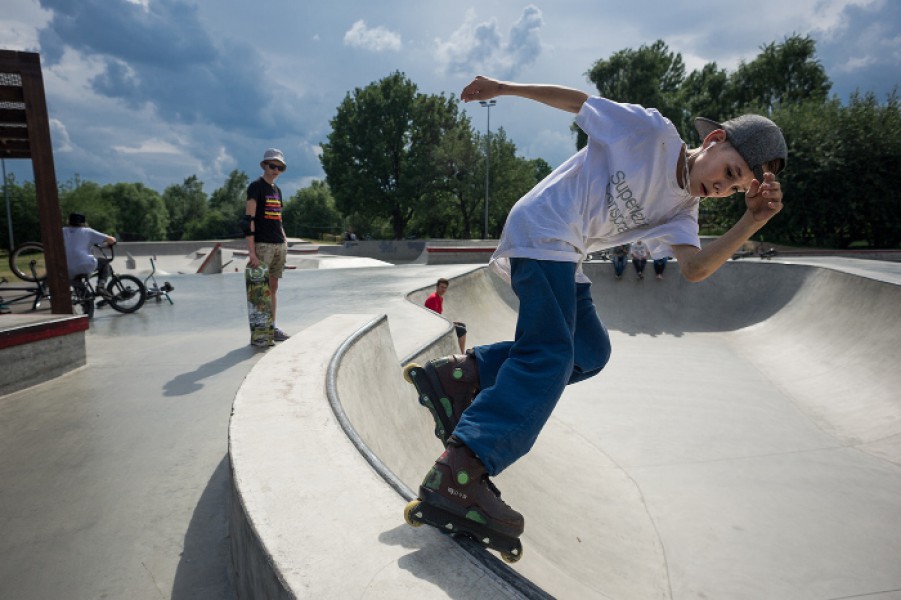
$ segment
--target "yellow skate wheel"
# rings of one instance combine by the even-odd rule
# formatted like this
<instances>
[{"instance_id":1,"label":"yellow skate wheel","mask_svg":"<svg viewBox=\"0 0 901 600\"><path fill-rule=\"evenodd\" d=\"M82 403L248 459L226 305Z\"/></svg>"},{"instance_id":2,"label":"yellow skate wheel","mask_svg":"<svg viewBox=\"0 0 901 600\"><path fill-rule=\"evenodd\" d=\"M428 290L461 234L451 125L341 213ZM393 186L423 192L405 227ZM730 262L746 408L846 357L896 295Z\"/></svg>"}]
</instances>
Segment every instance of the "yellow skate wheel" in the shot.
<instances>
[{"instance_id":1,"label":"yellow skate wheel","mask_svg":"<svg viewBox=\"0 0 901 600\"><path fill-rule=\"evenodd\" d=\"M420 364L414 363L409 363L403 367L403 376L406 382L412 384L413 382L412 376L410 375L410 371L421 368Z\"/></svg>"},{"instance_id":2,"label":"yellow skate wheel","mask_svg":"<svg viewBox=\"0 0 901 600\"><path fill-rule=\"evenodd\" d=\"M404 518L407 524L414 528L423 525L416 515L421 502L417 499L412 501L407 504L404 510Z\"/></svg>"},{"instance_id":3,"label":"yellow skate wheel","mask_svg":"<svg viewBox=\"0 0 901 600\"><path fill-rule=\"evenodd\" d=\"M506 563L511 564L516 562L520 560L523 552L521 544L518 544L516 548L510 551L505 552L501 552L501 557Z\"/></svg>"}]
</instances>

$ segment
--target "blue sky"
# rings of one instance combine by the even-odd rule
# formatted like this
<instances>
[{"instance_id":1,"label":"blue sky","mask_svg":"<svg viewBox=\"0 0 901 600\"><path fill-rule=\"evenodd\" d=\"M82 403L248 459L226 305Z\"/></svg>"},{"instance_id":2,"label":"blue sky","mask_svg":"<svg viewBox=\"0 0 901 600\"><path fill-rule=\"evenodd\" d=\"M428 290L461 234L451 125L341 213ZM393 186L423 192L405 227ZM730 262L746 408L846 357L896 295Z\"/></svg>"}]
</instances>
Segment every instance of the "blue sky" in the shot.
<instances>
[{"instance_id":1,"label":"blue sky","mask_svg":"<svg viewBox=\"0 0 901 600\"><path fill-rule=\"evenodd\" d=\"M96 182L139 181L158 190L196 174L212 193L235 167L255 177L264 148L275 146L284 150L290 167L279 181L288 196L323 175L318 158L320 144L328 139L329 122L346 93L400 70L425 93L457 93L477 73L521 81L558 83L593 91L584 74L596 60L661 39L682 55L689 72L711 61L732 72L741 60L752 60L763 46L796 33L811 36L837 95L844 99L855 89L875 92L881 101L901 80L901 2L894 0L764 0L753 2L638 0L619 2L576 0L535 1L484 0L479 3L389 0L373 3L219 0L4 0L0 23L0 48L41 52L51 122L56 172L60 182L78 175ZM520 99L502 98L491 112L492 131L503 126L523 157L545 159L555 167L574 150L570 115ZM7 161L7 168L21 180L32 178L28 161ZM486 110L472 105L466 107L476 127L484 131Z\"/></svg>"}]
</instances>

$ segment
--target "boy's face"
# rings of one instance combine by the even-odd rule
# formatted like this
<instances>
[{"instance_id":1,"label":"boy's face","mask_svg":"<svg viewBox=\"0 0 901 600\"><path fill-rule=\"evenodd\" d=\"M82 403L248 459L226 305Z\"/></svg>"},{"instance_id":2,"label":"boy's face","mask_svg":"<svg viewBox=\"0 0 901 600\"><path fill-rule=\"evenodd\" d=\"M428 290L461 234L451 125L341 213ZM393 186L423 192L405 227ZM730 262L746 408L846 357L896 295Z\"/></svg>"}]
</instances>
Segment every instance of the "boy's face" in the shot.
<instances>
[{"instance_id":1,"label":"boy's face","mask_svg":"<svg viewBox=\"0 0 901 600\"><path fill-rule=\"evenodd\" d=\"M439 296L443 296L446 292L449 285L445 283L441 283L436 285L436 292Z\"/></svg>"},{"instance_id":2,"label":"boy's face","mask_svg":"<svg viewBox=\"0 0 901 600\"><path fill-rule=\"evenodd\" d=\"M727 197L739 192L746 192L755 177L750 167L744 159L726 139L725 131L718 130L710 133L704 141L701 149L690 164L690 180L692 196L707 197Z\"/></svg>"}]
</instances>

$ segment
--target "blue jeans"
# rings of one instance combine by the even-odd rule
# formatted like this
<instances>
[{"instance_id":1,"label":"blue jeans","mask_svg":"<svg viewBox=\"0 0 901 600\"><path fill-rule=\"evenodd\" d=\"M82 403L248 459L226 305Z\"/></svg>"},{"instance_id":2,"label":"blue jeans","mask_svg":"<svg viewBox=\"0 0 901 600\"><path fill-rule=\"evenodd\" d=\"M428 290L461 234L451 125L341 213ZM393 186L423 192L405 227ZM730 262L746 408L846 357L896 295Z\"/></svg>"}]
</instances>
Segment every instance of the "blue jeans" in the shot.
<instances>
[{"instance_id":1,"label":"blue jeans","mask_svg":"<svg viewBox=\"0 0 901 600\"><path fill-rule=\"evenodd\" d=\"M613 266L615 271L615 275L618 277L622 275L624 271L626 264L626 256L613 256L612 261Z\"/></svg>"},{"instance_id":2,"label":"blue jeans","mask_svg":"<svg viewBox=\"0 0 901 600\"><path fill-rule=\"evenodd\" d=\"M490 475L495 476L530 450L561 396L566 385L587 379L601 371L609 359L611 350L608 332L598 316L590 294L590 284L578 284L574 281L577 264L517 258L511 260L512 285L520 303L514 341L473 348L479 367L481 391L463 415L453 434L478 455Z\"/></svg>"}]
</instances>

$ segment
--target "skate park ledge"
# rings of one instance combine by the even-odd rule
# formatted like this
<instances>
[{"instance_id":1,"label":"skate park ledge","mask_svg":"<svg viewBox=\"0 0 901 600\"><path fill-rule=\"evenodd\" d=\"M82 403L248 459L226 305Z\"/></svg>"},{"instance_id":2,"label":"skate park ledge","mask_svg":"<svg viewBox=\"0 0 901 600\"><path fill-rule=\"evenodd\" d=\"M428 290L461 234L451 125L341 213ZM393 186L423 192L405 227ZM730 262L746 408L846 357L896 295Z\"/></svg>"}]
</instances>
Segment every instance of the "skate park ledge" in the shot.
<instances>
[{"instance_id":1,"label":"skate park ledge","mask_svg":"<svg viewBox=\"0 0 901 600\"><path fill-rule=\"evenodd\" d=\"M85 332L88 328L87 316L27 314L4 315L0 332L0 364L5 365L0 371L0 396L14 392L52 379L86 364L86 351Z\"/></svg>"},{"instance_id":2,"label":"skate park ledge","mask_svg":"<svg viewBox=\"0 0 901 600\"><path fill-rule=\"evenodd\" d=\"M383 449L367 447L367 442L354 429L353 423L363 424L365 411L378 411L386 419L410 419L406 412L386 410L402 394L411 394L402 401L415 403L415 395L399 377L401 364L413 359L418 362L453 352L457 340L448 322L442 325L444 333L398 361L386 316L336 314L321 321L269 351L249 373L236 396L228 435L233 488L230 527L235 584L239 598L354 597L403 599L438 598L547 598L546 594L473 543L455 540L427 527L413 529L404 523L402 511L415 492L381 466L376 455ZM403 325L415 329L420 320L441 318L409 303L410 316ZM429 440L433 426L429 419L413 424L393 423L403 431L424 432ZM431 436L429 450L411 459L430 463L436 440ZM425 411L408 412L416 418L428 419Z\"/></svg>"}]
</instances>

